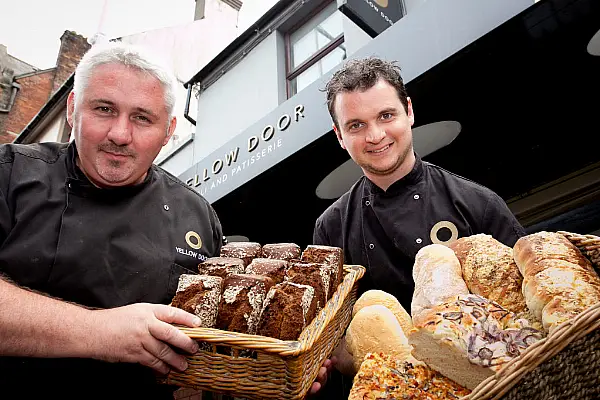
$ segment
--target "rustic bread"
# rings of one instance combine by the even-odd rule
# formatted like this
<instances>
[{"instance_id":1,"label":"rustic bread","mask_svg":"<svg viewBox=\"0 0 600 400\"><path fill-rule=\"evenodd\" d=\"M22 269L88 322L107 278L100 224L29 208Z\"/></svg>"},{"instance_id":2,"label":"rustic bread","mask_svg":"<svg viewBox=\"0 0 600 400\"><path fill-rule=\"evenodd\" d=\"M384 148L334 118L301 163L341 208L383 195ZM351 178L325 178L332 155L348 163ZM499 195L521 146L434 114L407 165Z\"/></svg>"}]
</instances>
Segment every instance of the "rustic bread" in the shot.
<instances>
[{"instance_id":1,"label":"rustic bread","mask_svg":"<svg viewBox=\"0 0 600 400\"><path fill-rule=\"evenodd\" d=\"M226 244L222 246L220 254L221 257L228 257L242 259L244 262L244 266L247 266L252 260L252 259L261 257L262 252L262 248L260 244L255 242L232 242Z\"/></svg>"},{"instance_id":2,"label":"rustic bread","mask_svg":"<svg viewBox=\"0 0 600 400\"><path fill-rule=\"evenodd\" d=\"M453 250L443 245L437 244L433 244L421 248L416 255L412 273L415 284L411 306L411 314L414 324L420 313L460 294L469 294L468 289L462 277L461 267L460 263Z\"/></svg>"},{"instance_id":3,"label":"rustic bread","mask_svg":"<svg viewBox=\"0 0 600 400\"><path fill-rule=\"evenodd\" d=\"M209 275L221 277L223 279L232 274L244 273L244 263L242 259L227 257L213 257L205 260L205 261L198 265L198 270L201 275Z\"/></svg>"},{"instance_id":4,"label":"rustic bread","mask_svg":"<svg viewBox=\"0 0 600 400\"><path fill-rule=\"evenodd\" d=\"M327 264L306 262L299 260L291 260L289 263L289 267L286 272L285 281L311 286L315 289L315 295L317 302L317 311L321 310L325 305L329 298L329 292L332 269Z\"/></svg>"},{"instance_id":5,"label":"rustic bread","mask_svg":"<svg viewBox=\"0 0 600 400\"><path fill-rule=\"evenodd\" d=\"M251 263L245 268L245 273L250 274L267 276L273 279L274 283L277 284L281 283L284 280L288 266L288 263L285 261L280 259L256 258L251 261Z\"/></svg>"},{"instance_id":6,"label":"rustic bread","mask_svg":"<svg viewBox=\"0 0 600 400\"><path fill-rule=\"evenodd\" d=\"M219 329L242 333L255 334L258 327L260 315L265 297L268 292L273 285L272 279L264 276L244 274L232 274L225 279L223 285L223 291L218 314L216 326Z\"/></svg>"},{"instance_id":7,"label":"rustic bread","mask_svg":"<svg viewBox=\"0 0 600 400\"><path fill-rule=\"evenodd\" d=\"M513 248L516 263L521 273L524 277L523 286L523 292L527 305L534 315L542 321L545 330L550 332L562 323L574 317L586 309L600 301L600 279L594 270L589 260L567 239L561 234L549 232L540 232L520 238Z\"/></svg>"},{"instance_id":8,"label":"rustic bread","mask_svg":"<svg viewBox=\"0 0 600 400\"><path fill-rule=\"evenodd\" d=\"M315 245L310 245L302 252L301 259L303 261L313 263L322 263L328 265L331 270L331 274L330 285L328 291L330 297L334 294L343 279L343 266L344 262L342 249L338 247Z\"/></svg>"},{"instance_id":9,"label":"rustic bread","mask_svg":"<svg viewBox=\"0 0 600 400\"><path fill-rule=\"evenodd\" d=\"M455 400L467 395L470 391L438 373L425 365L399 360L390 355L382 353L368 353L365 358L354 380L348 400L396 399L431 400Z\"/></svg>"},{"instance_id":10,"label":"rustic bread","mask_svg":"<svg viewBox=\"0 0 600 400\"><path fill-rule=\"evenodd\" d=\"M393 356L403 361L407 359L411 353L411 349L405 334L402 329L395 316L389 309L381 305L372 305L363 308L357 312L347 329L345 338L347 352L353 356L355 370L358 370L366 354L370 352L376 352L380 351Z\"/></svg>"},{"instance_id":11,"label":"rustic bread","mask_svg":"<svg viewBox=\"0 0 600 400\"><path fill-rule=\"evenodd\" d=\"M384 291L378 290L369 290L364 293L361 296L356 302L353 308L352 315L353 318L362 308L377 304L382 305L389 309L395 316L405 334L413 327L412 320L407 311L405 310L394 296Z\"/></svg>"},{"instance_id":12,"label":"rustic bread","mask_svg":"<svg viewBox=\"0 0 600 400\"><path fill-rule=\"evenodd\" d=\"M301 254L301 248L297 244L293 243L275 243L273 244L265 244L262 248L262 258L276 259L288 261L292 259L296 259L300 258Z\"/></svg>"},{"instance_id":13,"label":"rustic bread","mask_svg":"<svg viewBox=\"0 0 600 400\"><path fill-rule=\"evenodd\" d=\"M460 295L425 312L408 335L409 342L413 347L413 356L461 385L471 389L496 372L507 362L518 356L532 344L543 338L543 333L529 326L527 321L516 318L515 314L480 296L469 294Z\"/></svg>"},{"instance_id":14,"label":"rustic bread","mask_svg":"<svg viewBox=\"0 0 600 400\"><path fill-rule=\"evenodd\" d=\"M201 327L210 328L214 328L218 313L223 281L220 277L189 274L182 274L179 279L177 291L171 303L171 306L180 308L199 317Z\"/></svg>"},{"instance_id":15,"label":"rustic bread","mask_svg":"<svg viewBox=\"0 0 600 400\"><path fill-rule=\"evenodd\" d=\"M516 313L524 312L526 308L525 300L522 291L522 277L513 258L512 248L506 246L489 235L478 234L458 239L448 246L455 251L461 264L463 278L470 292L484 297L501 305L505 308Z\"/></svg>"},{"instance_id":16,"label":"rustic bread","mask_svg":"<svg viewBox=\"0 0 600 400\"><path fill-rule=\"evenodd\" d=\"M264 301L260 319L259 327L257 333L261 335L283 340L297 340L303 330L314 318L316 314L316 303L315 290L310 286L297 284L290 282L283 282L272 287L269 291Z\"/></svg>"}]
</instances>

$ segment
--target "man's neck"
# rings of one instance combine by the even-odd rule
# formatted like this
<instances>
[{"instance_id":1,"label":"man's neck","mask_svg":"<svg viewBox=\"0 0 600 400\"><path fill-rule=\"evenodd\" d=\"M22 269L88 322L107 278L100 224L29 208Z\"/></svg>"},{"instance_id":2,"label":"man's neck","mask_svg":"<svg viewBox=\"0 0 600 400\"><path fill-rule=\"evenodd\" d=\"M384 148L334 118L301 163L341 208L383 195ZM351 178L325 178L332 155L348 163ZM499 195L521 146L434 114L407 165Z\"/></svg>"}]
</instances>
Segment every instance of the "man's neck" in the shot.
<instances>
[{"instance_id":1,"label":"man's neck","mask_svg":"<svg viewBox=\"0 0 600 400\"><path fill-rule=\"evenodd\" d=\"M386 191L393 184L403 178L411 172L416 162L416 158L414 153L412 150L405 158L401 165L397 169L391 173L386 175L379 175L364 171L366 177L370 180L377 186L384 191Z\"/></svg>"}]
</instances>

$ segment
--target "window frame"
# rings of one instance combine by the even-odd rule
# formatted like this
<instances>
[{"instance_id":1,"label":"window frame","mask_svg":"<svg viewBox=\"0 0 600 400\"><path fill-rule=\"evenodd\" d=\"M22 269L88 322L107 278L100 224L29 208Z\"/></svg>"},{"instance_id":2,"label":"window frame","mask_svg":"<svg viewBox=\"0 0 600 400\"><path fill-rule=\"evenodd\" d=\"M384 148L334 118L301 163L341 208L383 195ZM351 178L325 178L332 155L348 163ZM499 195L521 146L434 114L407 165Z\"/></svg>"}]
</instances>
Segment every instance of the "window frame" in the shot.
<instances>
[{"instance_id":1,"label":"window frame","mask_svg":"<svg viewBox=\"0 0 600 400\"><path fill-rule=\"evenodd\" d=\"M324 1L324 2L299 21L285 33L285 46L286 86L286 94L288 99L297 93L292 94L292 81L345 42L344 31L334 39L326 46L319 50L295 68L292 67L292 49L291 36L298 30L307 24L311 20L336 1ZM337 7L334 12L339 12Z\"/></svg>"}]
</instances>

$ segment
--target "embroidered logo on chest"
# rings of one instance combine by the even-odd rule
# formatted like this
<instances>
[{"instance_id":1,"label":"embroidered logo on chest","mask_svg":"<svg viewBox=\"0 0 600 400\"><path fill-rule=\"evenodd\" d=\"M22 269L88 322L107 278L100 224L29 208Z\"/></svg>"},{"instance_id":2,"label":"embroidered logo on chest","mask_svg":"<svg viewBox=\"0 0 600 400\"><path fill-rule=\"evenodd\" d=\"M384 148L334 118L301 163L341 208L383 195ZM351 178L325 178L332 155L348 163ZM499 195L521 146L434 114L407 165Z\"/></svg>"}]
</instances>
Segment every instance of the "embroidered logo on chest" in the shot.
<instances>
[{"instance_id":1,"label":"embroidered logo on chest","mask_svg":"<svg viewBox=\"0 0 600 400\"><path fill-rule=\"evenodd\" d=\"M432 228L430 232L430 238L432 243L437 244L448 244L458 239L458 230L455 224L449 221L438 221ZM450 231L450 237L444 241L440 236L440 232L442 229L446 230L446 229ZM444 239L445 237L448 235L444 235Z\"/></svg>"},{"instance_id":2,"label":"embroidered logo on chest","mask_svg":"<svg viewBox=\"0 0 600 400\"><path fill-rule=\"evenodd\" d=\"M185 242L189 248L175 247L177 253L193 258L200 259L198 260L204 261L208 258L199 252L194 250L198 250L202 248L202 240L198 233L192 231L188 231L185 236Z\"/></svg>"}]
</instances>

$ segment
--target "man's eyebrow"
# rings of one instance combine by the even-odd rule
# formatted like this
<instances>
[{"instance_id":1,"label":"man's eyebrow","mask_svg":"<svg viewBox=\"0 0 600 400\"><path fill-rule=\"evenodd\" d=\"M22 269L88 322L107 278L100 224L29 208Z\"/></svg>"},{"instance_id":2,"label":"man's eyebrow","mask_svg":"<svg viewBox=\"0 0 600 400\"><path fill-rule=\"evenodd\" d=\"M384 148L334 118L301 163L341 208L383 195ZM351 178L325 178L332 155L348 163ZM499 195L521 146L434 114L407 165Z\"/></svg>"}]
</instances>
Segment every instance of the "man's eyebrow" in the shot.
<instances>
[{"instance_id":1,"label":"man's eyebrow","mask_svg":"<svg viewBox=\"0 0 600 400\"><path fill-rule=\"evenodd\" d=\"M93 104L98 104L110 106L114 107L117 105L113 101L105 99L100 98L98 99L94 99L90 101ZM148 109L141 107L135 107L134 110L136 112L146 114L152 117L156 118L158 117L155 113Z\"/></svg>"},{"instance_id":2,"label":"man's eyebrow","mask_svg":"<svg viewBox=\"0 0 600 400\"><path fill-rule=\"evenodd\" d=\"M380 111L379 115L386 113L397 113L398 111L399 110L395 107L388 107Z\"/></svg>"},{"instance_id":3,"label":"man's eyebrow","mask_svg":"<svg viewBox=\"0 0 600 400\"><path fill-rule=\"evenodd\" d=\"M343 126L347 126L352 124L356 122L362 122L358 119L355 118L353 119L348 120L343 123Z\"/></svg>"}]
</instances>

